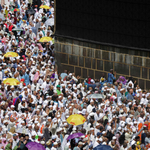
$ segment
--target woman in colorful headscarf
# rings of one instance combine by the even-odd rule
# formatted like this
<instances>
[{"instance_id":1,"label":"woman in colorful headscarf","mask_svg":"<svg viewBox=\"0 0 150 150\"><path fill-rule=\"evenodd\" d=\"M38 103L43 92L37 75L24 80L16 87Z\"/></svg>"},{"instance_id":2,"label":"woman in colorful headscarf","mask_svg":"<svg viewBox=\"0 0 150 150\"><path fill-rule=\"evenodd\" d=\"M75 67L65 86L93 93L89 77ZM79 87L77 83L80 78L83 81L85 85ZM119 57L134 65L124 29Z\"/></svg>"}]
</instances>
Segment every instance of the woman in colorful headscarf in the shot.
<instances>
[{"instance_id":1,"label":"woman in colorful headscarf","mask_svg":"<svg viewBox=\"0 0 150 150\"><path fill-rule=\"evenodd\" d=\"M118 80L116 81L119 83L121 83L125 85L127 82L128 81L124 78L126 77L120 76Z\"/></svg>"}]
</instances>

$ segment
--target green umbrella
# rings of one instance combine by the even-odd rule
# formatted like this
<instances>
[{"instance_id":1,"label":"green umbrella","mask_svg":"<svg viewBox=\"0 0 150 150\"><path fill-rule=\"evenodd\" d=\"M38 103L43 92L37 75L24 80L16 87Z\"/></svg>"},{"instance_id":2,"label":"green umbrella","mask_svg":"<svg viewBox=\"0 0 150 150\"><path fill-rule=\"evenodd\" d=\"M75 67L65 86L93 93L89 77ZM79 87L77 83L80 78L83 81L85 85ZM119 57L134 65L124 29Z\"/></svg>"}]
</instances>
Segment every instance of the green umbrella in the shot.
<instances>
[{"instance_id":1,"label":"green umbrella","mask_svg":"<svg viewBox=\"0 0 150 150\"><path fill-rule=\"evenodd\" d=\"M23 29L21 28L13 28L12 31L23 31Z\"/></svg>"}]
</instances>

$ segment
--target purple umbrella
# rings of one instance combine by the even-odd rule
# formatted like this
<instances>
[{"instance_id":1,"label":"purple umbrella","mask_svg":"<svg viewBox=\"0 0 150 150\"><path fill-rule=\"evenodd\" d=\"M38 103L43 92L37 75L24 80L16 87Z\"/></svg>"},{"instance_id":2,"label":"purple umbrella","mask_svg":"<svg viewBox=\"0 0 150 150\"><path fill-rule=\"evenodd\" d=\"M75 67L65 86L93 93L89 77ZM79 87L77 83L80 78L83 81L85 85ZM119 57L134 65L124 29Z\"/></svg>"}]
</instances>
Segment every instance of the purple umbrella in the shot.
<instances>
[{"instance_id":1,"label":"purple umbrella","mask_svg":"<svg viewBox=\"0 0 150 150\"><path fill-rule=\"evenodd\" d=\"M68 140L72 139L77 138L84 135L83 133L75 133L73 134L68 136L67 140Z\"/></svg>"},{"instance_id":2,"label":"purple umbrella","mask_svg":"<svg viewBox=\"0 0 150 150\"><path fill-rule=\"evenodd\" d=\"M34 142L30 142L25 146L30 150L45 150L45 148L39 143Z\"/></svg>"}]
</instances>

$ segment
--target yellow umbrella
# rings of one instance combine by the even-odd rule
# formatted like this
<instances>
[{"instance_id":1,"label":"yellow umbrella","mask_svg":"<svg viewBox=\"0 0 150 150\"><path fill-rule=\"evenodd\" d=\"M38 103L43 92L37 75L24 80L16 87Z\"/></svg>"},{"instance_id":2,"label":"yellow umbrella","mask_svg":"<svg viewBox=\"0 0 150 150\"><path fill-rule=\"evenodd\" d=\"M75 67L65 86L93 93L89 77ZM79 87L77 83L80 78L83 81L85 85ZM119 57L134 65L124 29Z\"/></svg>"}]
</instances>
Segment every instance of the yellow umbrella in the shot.
<instances>
[{"instance_id":1,"label":"yellow umbrella","mask_svg":"<svg viewBox=\"0 0 150 150\"><path fill-rule=\"evenodd\" d=\"M38 41L41 42L47 42L52 41L52 38L50 37L43 37Z\"/></svg>"},{"instance_id":2,"label":"yellow umbrella","mask_svg":"<svg viewBox=\"0 0 150 150\"><path fill-rule=\"evenodd\" d=\"M6 57L17 57L19 55L15 52L8 52L3 56Z\"/></svg>"},{"instance_id":3,"label":"yellow umbrella","mask_svg":"<svg viewBox=\"0 0 150 150\"><path fill-rule=\"evenodd\" d=\"M75 115L72 115L67 118L67 122L70 124L75 125L75 126L83 124L86 120L83 116L78 114L73 114Z\"/></svg>"},{"instance_id":4,"label":"yellow umbrella","mask_svg":"<svg viewBox=\"0 0 150 150\"><path fill-rule=\"evenodd\" d=\"M20 83L17 79L13 78L8 78L4 80L3 83L7 85L19 85Z\"/></svg>"},{"instance_id":5,"label":"yellow umbrella","mask_svg":"<svg viewBox=\"0 0 150 150\"><path fill-rule=\"evenodd\" d=\"M46 5L41 5L40 8L46 9L50 9L50 7Z\"/></svg>"}]
</instances>

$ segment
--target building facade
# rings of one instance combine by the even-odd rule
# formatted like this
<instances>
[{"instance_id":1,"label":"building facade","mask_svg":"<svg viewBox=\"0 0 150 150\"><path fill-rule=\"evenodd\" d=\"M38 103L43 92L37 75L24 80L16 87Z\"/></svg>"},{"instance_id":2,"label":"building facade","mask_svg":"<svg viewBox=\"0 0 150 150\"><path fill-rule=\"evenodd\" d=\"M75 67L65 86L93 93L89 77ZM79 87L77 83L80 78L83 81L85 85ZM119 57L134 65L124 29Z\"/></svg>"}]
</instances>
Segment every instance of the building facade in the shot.
<instances>
[{"instance_id":1,"label":"building facade","mask_svg":"<svg viewBox=\"0 0 150 150\"><path fill-rule=\"evenodd\" d=\"M117 77L122 76L128 77L132 76L137 82L139 86L143 89L145 89L149 90L150 88L150 52L146 51L143 51L127 49L109 46L94 44L79 41L60 37L56 37L55 43L56 59L56 63L58 67L58 70L61 72L66 69L70 71L70 72L74 72L77 75L81 76L81 81L83 81L88 75L92 78L96 79L100 78L103 74L107 77L108 72L112 69L116 71Z\"/></svg>"}]
</instances>

